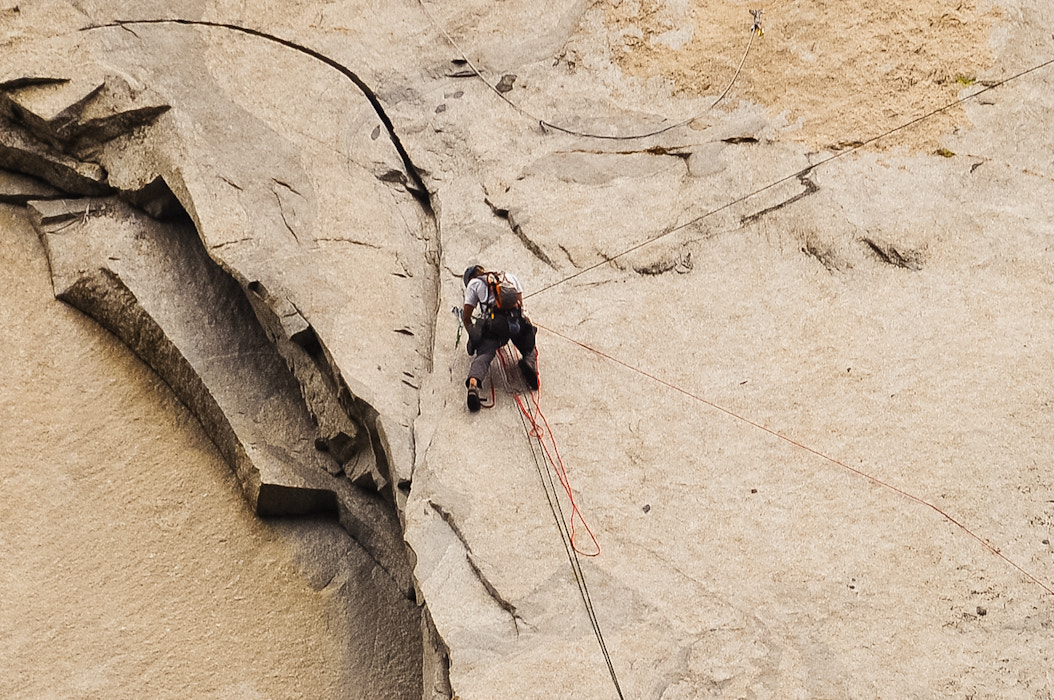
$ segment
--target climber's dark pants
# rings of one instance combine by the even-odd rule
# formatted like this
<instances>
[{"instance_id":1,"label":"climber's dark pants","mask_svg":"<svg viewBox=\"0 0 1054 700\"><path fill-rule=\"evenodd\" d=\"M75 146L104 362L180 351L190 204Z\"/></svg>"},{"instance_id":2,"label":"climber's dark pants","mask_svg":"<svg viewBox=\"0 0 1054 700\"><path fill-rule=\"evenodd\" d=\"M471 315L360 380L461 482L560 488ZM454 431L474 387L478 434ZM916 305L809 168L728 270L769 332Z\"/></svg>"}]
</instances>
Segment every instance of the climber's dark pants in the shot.
<instances>
[{"instance_id":1,"label":"climber's dark pants","mask_svg":"<svg viewBox=\"0 0 1054 700\"><path fill-rule=\"evenodd\" d=\"M480 338L475 348L475 355L469 370L468 379L476 378L478 385L482 385L483 381L498 350L508 342L512 342L519 352L530 369L537 374L536 328L525 319L521 319L519 331L514 334L493 336L478 324L473 334Z\"/></svg>"}]
</instances>

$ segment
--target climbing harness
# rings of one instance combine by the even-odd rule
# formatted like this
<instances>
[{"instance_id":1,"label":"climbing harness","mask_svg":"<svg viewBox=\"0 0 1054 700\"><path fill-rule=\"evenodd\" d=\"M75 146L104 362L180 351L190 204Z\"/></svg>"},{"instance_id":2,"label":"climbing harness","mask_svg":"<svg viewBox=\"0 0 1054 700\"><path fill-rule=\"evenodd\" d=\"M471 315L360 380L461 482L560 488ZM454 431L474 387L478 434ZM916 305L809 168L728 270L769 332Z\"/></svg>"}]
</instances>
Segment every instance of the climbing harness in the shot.
<instances>
[{"instance_id":1,"label":"climbing harness","mask_svg":"<svg viewBox=\"0 0 1054 700\"><path fill-rule=\"evenodd\" d=\"M486 301L481 300L479 321L485 337L501 340L505 342L520 335L529 322L522 312L521 293L504 272L487 272L480 277L487 289Z\"/></svg>"}]
</instances>

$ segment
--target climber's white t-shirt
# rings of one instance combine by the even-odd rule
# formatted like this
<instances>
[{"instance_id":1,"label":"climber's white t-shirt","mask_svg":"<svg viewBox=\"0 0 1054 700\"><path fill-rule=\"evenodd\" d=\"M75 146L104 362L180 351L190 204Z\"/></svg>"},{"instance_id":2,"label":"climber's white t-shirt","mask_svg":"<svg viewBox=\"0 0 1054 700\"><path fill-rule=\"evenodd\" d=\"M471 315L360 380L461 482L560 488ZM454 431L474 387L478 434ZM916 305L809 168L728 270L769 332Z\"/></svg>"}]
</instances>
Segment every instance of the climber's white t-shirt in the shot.
<instances>
[{"instance_id":1,"label":"climber's white t-shirt","mask_svg":"<svg viewBox=\"0 0 1054 700\"><path fill-rule=\"evenodd\" d=\"M471 280L465 290L465 298L464 305L474 307L478 304L482 304L488 308L492 307L495 302L494 296L488 286L484 275ZM522 294L523 290L521 285L517 278L511 273L504 273L506 279L516 290Z\"/></svg>"}]
</instances>

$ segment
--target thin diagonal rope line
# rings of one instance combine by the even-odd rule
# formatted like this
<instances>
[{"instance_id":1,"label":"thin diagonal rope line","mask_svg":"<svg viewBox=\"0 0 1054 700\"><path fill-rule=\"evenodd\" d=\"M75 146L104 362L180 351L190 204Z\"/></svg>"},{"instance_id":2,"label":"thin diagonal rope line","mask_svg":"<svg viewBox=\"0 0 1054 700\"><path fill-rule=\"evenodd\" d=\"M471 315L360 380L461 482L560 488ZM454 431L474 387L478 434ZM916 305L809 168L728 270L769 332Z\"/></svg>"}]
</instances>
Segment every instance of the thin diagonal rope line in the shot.
<instances>
[{"instance_id":1,"label":"thin diagonal rope line","mask_svg":"<svg viewBox=\"0 0 1054 700\"><path fill-rule=\"evenodd\" d=\"M1053 57L1001 80L995 82L974 93L958 99L883 132L845 150L831 155L811 165L787 175L705 212L681 224L665 229L661 232L612 256L607 256L604 260L577 271L531 293L524 295L525 299L537 296L576 278L599 268L655 242L748 200L793 179L800 179L811 172L836 160L856 152L887 137L905 130L930 119L937 115L1005 85L1054 64Z\"/></svg>"},{"instance_id":2,"label":"thin diagonal rope line","mask_svg":"<svg viewBox=\"0 0 1054 700\"><path fill-rule=\"evenodd\" d=\"M954 517L934 504L901 488L882 480L762 424L750 419L679 386L564 334L537 323L533 323L539 328L661 385L751 426L865 479L877 485L892 491L918 504L931 509L982 545L987 550L1002 560L1049 594L1054 595L1054 588L1037 577L1005 555L995 546Z\"/></svg>"}]
</instances>

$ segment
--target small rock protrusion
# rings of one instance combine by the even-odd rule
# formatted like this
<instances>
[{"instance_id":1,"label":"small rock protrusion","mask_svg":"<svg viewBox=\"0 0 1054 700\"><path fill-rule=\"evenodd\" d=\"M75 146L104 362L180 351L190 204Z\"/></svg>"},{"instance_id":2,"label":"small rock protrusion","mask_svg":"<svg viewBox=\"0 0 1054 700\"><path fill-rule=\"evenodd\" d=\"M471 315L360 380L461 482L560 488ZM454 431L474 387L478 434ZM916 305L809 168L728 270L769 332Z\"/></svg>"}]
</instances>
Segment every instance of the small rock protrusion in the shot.
<instances>
[{"instance_id":1,"label":"small rock protrusion","mask_svg":"<svg viewBox=\"0 0 1054 700\"><path fill-rule=\"evenodd\" d=\"M495 87L497 91L504 94L511 91L517 78L517 76L513 74L504 74Z\"/></svg>"}]
</instances>

